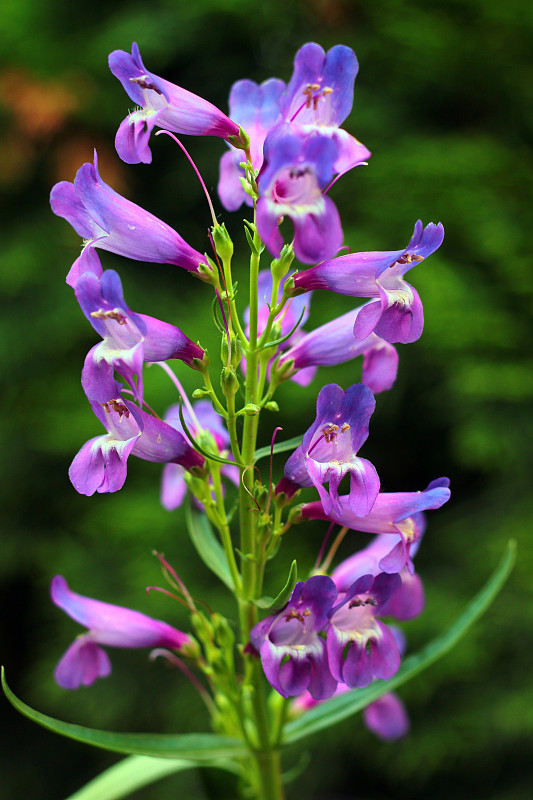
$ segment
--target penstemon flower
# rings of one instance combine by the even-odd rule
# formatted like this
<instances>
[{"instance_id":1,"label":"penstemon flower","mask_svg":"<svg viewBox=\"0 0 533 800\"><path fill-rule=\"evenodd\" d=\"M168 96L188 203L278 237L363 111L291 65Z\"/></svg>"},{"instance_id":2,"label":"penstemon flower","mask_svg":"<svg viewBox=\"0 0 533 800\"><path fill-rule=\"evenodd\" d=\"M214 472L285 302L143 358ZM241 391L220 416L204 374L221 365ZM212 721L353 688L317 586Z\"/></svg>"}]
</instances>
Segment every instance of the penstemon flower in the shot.
<instances>
[{"instance_id":1,"label":"penstemon flower","mask_svg":"<svg viewBox=\"0 0 533 800\"><path fill-rule=\"evenodd\" d=\"M102 337L103 341L91 349L87 356L82 374L82 383L87 397L97 402L106 402L115 392L114 371L118 372L128 383L135 399L142 403L143 395L142 372L143 363L179 359L190 365L204 358L204 350L189 339L176 327L146 315L136 314L129 309L124 300L120 278L114 270L106 270L100 278L91 273L82 274L76 285L75 293L83 312L93 327ZM133 380L136 374L138 383Z\"/></svg>"},{"instance_id":2,"label":"penstemon flower","mask_svg":"<svg viewBox=\"0 0 533 800\"><path fill-rule=\"evenodd\" d=\"M156 126L179 134L217 136L239 144L240 138L239 126L208 101L148 71L143 64L137 44L133 42L131 54L121 50L114 51L109 57L109 66L111 71L120 81L129 97L139 106L138 110L129 114L120 126L115 141L117 152L126 163L151 163L152 156L148 143L152 129Z\"/></svg>"},{"instance_id":3,"label":"penstemon flower","mask_svg":"<svg viewBox=\"0 0 533 800\"><path fill-rule=\"evenodd\" d=\"M102 180L99 174L97 156L95 150L94 165L86 163L78 171L73 184L64 180L53 187L50 197L51 206L54 213L66 219L84 240L84 247L81 255L74 263L67 276L67 283L74 288L80 276L87 271L101 276L102 268L99 259L93 248L100 248L136 260L174 264L194 273L198 273L200 264L206 264L206 258L189 246L176 231L153 215L117 193Z\"/></svg>"},{"instance_id":4,"label":"penstemon flower","mask_svg":"<svg viewBox=\"0 0 533 800\"><path fill-rule=\"evenodd\" d=\"M378 495L380 483L376 470L370 462L355 455L368 437L368 424L375 407L375 401L370 389L362 384L356 384L345 391L333 384L322 388L317 400L317 417L304 436L302 444L287 461L285 468L285 478L299 486L316 486L325 515L343 512L337 489L344 475L350 472L350 493L347 499L349 510L357 517L366 517L371 510ZM329 494L322 486L329 481Z\"/></svg>"},{"instance_id":5,"label":"penstemon flower","mask_svg":"<svg viewBox=\"0 0 533 800\"><path fill-rule=\"evenodd\" d=\"M52 601L87 629L60 659L54 676L61 687L73 689L110 674L111 666L104 647L151 648L187 676L211 715L213 734L114 734L75 726L75 738L132 755L119 767L121 795L171 771L197 765L217 767L238 775L239 792L249 800L283 800L282 747L362 710L367 726L382 739L393 740L407 732L409 722L401 701L390 691L445 653L495 596L511 567L509 558L453 629L400 668L406 637L389 620L408 622L424 609L424 588L412 562L425 528L425 510L441 508L450 497L448 478L435 479L423 492L381 492L376 467L358 453L367 439L377 393L392 389L399 360L393 344L414 342L423 332L423 306L415 289L404 279L406 272L438 249L443 239L443 226L418 222L406 249L337 255L343 241L342 217L326 193L334 180L371 156L366 147L341 127L352 108L358 61L350 48L337 44L326 53L318 43L307 43L297 52L289 84L273 77L261 84L245 79L233 84L229 117L206 100L146 70L137 46L110 54L110 68L138 108L121 123L116 138L117 153L127 163L151 163L150 136L155 126L172 135L193 165L209 203L213 224L205 244L213 257L199 253L163 221L116 193L100 179L96 161L82 165L73 183L62 181L51 190L51 206L84 240L83 250L67 276L84 315L101 338L85 358L81 384L104 431L84 444L69 468L73 489L85 496L118 491L124 486L129 455L163 465L161 502L170 512L187 500L184 523L167 545L181 553L185 527L202 565L233 595L235 618L228 619L212 607L212 598L196 598L162 554L157 556L171 589L160 589L188 619L195 636L137 612L74 594L60 575L52 579ZM130 310L117 272L102 269L97 249L148 263L150 281L158 263L174 264L202 279L220 335L220 361L173 325ZM218 192L225 209L252 208L253 218L244 222L251 263L242 277L233 266L234 242L218 218L198 168L174 133L221 138L233 148L222 156ZM320 366L332 367L362 356L362 381L345 389L332 382L318 391L315 420L302 436L280 442L276 437L283 428L271 419L283 403L286 379L292 379L304 430L306 389ZM304 330L314 288L369 300L309 332ZM327 531L314 566L292 558L295 524L317 519ZM166 414L146 372L146 364L157 363L177 394ZM335 565L336 552L349 529L376 534L364 547ZM190 402L180 381L180 369L198 380ZM35 718L59 732L73 729L41 714ZM281 475L275 475L275 453L290 453ZM178 320L184 272L175 271ZM274 557L292 562L278 570L266 570ZM303 505L294 505L302 487L310 492ZM294 257L310 268L293 271ZM102 783L117 788L116 772ZM350 490L338 493L345 478Z\"/></svg>"},{"instance_id":6,"label":"penstemon flower","mask_svg":"<svg viewBox=\"0 0 533 800\"><path fill-rule=\"evenodd\" d=\"M100 645L123 648L168 648L174 650L191 650L193 643L192 637L159 620L153 619L139 612L82 596L71 591L65 579L58 575L51 582L51 597L54 604L63 610L76 621L89 629L87 633L78 636L62 657L55 670L55 677L58 684L64 689L74 689L92 684L98 677L107 677L111 671L111 665L107 654Z\"/></svg>"},{"instance_id":7,"label":"penstemon flower","mask_svg":"<svg viewBox=\"0 0 533 800\"><path fill-rule=\"evenodd\" d=\"M416 224L412 238L405 249L396 251L352 253L320 264L295 276L294 281L294 292L324 289L351 296L377 298L362 308L354 324L354 334L357 339L364 339L373 332L390 342L410 343L415 341L421 336L424 322L422 305L418 294L414 288L403 279L406 272L437 250L442 243L444 235L443 225L430 223L424 229L420 220Z\"/></svg>"}]
</instances>

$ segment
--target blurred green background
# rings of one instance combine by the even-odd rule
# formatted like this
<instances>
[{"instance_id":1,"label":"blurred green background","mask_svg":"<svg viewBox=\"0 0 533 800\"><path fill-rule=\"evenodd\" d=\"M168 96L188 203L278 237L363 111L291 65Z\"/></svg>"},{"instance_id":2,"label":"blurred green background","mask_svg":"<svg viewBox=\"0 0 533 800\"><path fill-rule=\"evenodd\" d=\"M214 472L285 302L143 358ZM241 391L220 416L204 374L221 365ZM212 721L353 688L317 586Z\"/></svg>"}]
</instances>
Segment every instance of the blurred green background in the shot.
<instances>
[{"instance_id":1,"label":"blurred green background","mask_svg":"<svg viewBox=\"0 0 533 800\"><path fill-rule=\"evenodd\" d=\"M410 274L424 302L426 325L420 342L400 348L400 372L394 391L380 396L363 455L376 464L385 491L416 490L443 474L452 478L452 501L432 517L416 564L427 585L427 612L405 627L413 650L443 629L488 576L509 536L519 539L518 564L509 584L481 624L451 654L401 690L412 720L411 736L396 744L380 744L355 718L305 746L313 757L305 773L289 789L289 797L321 800L401 798L525 800L531 796L533 725L531 573L533 568L530 503L533 366L530 344L533 277L531 250L533 79L533 6L526 0L357 1L343 0L220 0L72 3L67 0L19 0L0 7L0 186L5 204L3 215L0 338L3 412L0 445L2 456L2 656L12 688L31 705L58 718L114 730L200 731L207 725L202 705L181 676L148 661L144 652L112 651L113 675L88 689L67 693L53 683L53 667L79 628L48 601L48 583L55 573L65 574L74 591L136 608L185 627L184 614L163 595L143 593L145 585L162 583L152 549L164 551L194 593L233 615L231 600L203 569L188 541L181 513L169 514L158 505L160 466L131 459L125 489L114 495L78 496L67 479L68 464L82 443L100 431L80 388L79 376L85 353L97 341L63 278L80 249L77 235L48 209L48 191L57 180L70 179L97 146L103 178L116 189L169 222L198 250L206 249L207 206L190 167L170 139L153 140L154 166L125 166L114 153L114 133L131 104L107 68L107 53L137 40L148 68L226 108L228 89L238 78L290 77L294 52L311 39L328 48L339 41L354 48L360 60L354 109L345 126L374 152L369 165L344 177L330 193L341 211L347 244L354 250L400 248L408 242L415 219L445 223L446 239L438 253ZM61 800L117 758L49 734L3 704L2 779L4 797ZM120 271L130 307L174 323L216 353L208 289L177 268L131 262L102 252L103 265ZM280 416L265 417L260 433L265 444L278 423L287 439L311 424L319 386L335 381L345 388L360 378L359 362L322 370L308 391L290 384L279 391ZM137 793L138 800L166 800L172 796L234 798L234 787L214 771L178 775ZM324 527L317 523L291 529L266 588L275 592L292 556L310 567L320 545ZM222 143L214 138L186 142L214 195ZM323 294L314 296L308 330L353 307L351 299ZM147 399L159 412L176 399L161 370L146 370ZM245 244L239 213L224 215L240 253L236 273L246 275ZM342 557L366 540L355 533L343 543ZM196 377L182 366L178 374L192 392ZM287 753L287 769L299 762L302 750Z\"/></svg>"}]
</instances>

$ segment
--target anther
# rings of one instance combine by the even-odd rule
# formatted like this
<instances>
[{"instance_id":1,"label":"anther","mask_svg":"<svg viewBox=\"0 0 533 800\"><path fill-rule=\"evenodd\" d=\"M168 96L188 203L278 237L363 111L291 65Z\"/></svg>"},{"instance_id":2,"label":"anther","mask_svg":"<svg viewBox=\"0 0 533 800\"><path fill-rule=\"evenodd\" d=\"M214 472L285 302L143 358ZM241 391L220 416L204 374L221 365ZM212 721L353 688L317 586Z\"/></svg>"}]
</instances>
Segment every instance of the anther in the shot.
<instances>
[{"instance_id":1,"label":"anther","mask_svg":"<svg viewBox=\"0 0 533 800\"><path fill-rule=\"evenodd\" d=\"M94 318L103 319L110 319L116 321L119 325L123 325L127 323L127 319L125 315L119 312L119 310L117 309L106 311L103 309L99 309L99 310L91 312L90 316Z\"/></svg>"},{"instance_id":2,"label":"anther","mask_svg":"<svg viewBox=\"0 0 533 800\"><path fill-rule=\"evenodd\" d=\"M125 404L116 399L113 399L101 404L107 413L110 413L110 411L114 411L119 414L119 418L122 418L123 414L127 419L131 415L129 410Z\"/></svg>"},{"instance_id":3,"label":"anther","mask_svg":"<svg viewBox=\"0 0 533 800\"><path fill-rule=\"evenodd\" d=\"M130 82L135 83L142 88L155 91L157 94L161 95L164 93L159 89L152 83L147 81L146 78L149 76L143 76L139 77L129 77Z\"/></svg>"},{"instance_id":4,"label":"anther","mask_svg":"<svg viewBox=\"0 0 533 800\"><path fill-rule=\"evenodd\" d=\"M348 608L350 609L356 607L363 607L368 605L373 606L377 606L377 601L372 598L367 598L369 599L364 600L360 598L356 598L349 602Z\"/></svg>"},{"instance_id":5,"label":"anther","mask_svg":"<svg viewBox=\"0 0 533 800\"><path fill-rule=\"evenodd\" d=\"M397 261L390 265L390 269L397 263L402 264L406 264L414 262L418 262L424 260L424 257L417 254L406 253L398 258Z\"/></svg>"},{"instance_id":6,"label":"anther","mask_svg":"<svg viewBox=\"0 0 533 800\"><path fill-rule=\"evenodd\" d=\"M341 433L343 433L350 429L350 425L349 424L345 422L342 426L340 430Z\"/></svg>"}]
</instances>

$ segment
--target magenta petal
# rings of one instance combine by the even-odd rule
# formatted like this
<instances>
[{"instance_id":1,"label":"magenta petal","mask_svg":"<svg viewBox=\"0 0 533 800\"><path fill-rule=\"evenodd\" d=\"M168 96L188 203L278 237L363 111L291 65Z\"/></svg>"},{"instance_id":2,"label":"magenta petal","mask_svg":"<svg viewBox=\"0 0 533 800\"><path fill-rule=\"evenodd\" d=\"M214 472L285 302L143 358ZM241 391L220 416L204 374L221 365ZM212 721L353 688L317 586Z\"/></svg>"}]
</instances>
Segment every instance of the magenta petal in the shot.
<instances>
[{"instance_id":1,"label":"magenta petal","mask_svg":"<svg viewBox=\"0 0 533 800\"><path fill-rule=\"evenodd\" d=\"M382 315L382 305L379 299L364 305L360 310L355 321L353 333L357 340L361 340L367 338L375 329Z\"/></svg>"},{"instance_id":2,"label":"magenta petal","mask_svg":"<svg viewBox=\"0 0 533 800\"><path fill-rule=\"evenodd\" d=\"M236 211L244 202L248 205L252 205L252 198L245 192L241 183L241 177L244 178L244 173L238 162L242 160L242 154L237 154L237 159L235 158L236 152L234 150L224 153L220 160L219 173L219 179L217 189L220 200L225 209L229 211Z\"/></svg>"},{"instance_id":3,"label":"magenta petal","mask_svg":"<svg viewBox=\"0 0 533 800\"><path fill-rule=\"evenodd\" d=\"M107 653L87 636L82 636L75 640L65 653L57 665L54 674L55 680L61 688L74 690L82 686L89 686L100 677L107 677L111 672L111 665Z\"/></svg>"},{"instance_id":4,"label":"magenta petal","mask_svg":"<svg viewBox=\"0 0 533 800\"><path fill-rule=\"evenodd\" d=\"M80 256L76 260L69 271L66 278L66 283L74 289L78 281L81 276L86 273L91 273L99 277L102 275L103 271L99 257L92 243L85 246Z\"/></svg>"},{"instance_id":5,"label":"magenta petal","mask_svg":"<svg viewBox=\"0 0 533 800\"><path fill-rule=\"evenodd\" d=\"M152 161L152 154L149 145L150 136L157 119L157 115L142 119L135 119L134 113L125 118L120 125L115 138L115 147L118 155L126 164L134 164L141 163L150 164Z\"/></svg>"},{"instance_id":6,"label":"magenta petal","mask_svg":"<svg viewBox=\"0 0 533 800\"><path fill-rule=\"evenodd\" d=\"M363 719L366 727L382 740L387 741L394 741L404 736L408 733L410 725L409 719L403 703L395 693L388 693L372 703L363 710Z\"/></svg>"},{"instance_id":7,"label":"magenta petal","mask_svg":"<svg viewBox=\"0 0 533 800\"><path fill-rule=\"evenodd\" d=\"M362 380L375 394L391 389L396 379L399 359L398 354L393 345L384 340L378 340L378 343L364 354L362 372Z\"/></svg>"},{"instance_id":8,"label":"magenta petal","mask_svg":"<svg viewBox=\"0 0 533 800\"><path fill-rule=\"evenodd\" d=\"M259 198L257 205L257 227L259 235L267 248L277 259L280 256L283 245L283 239L279 230L278 223L278 216L273 205L267 197Z\"/></svg>"},{"instance_id":9,"label":"magenta petal","mask_svg":"<svg viewBox=\"0 0 533 800\"><path fill-rule=\"evenodd\" d=\"M181 506L185 497L187 490L187 486L184 479L185 469L177 464L169 463L164 466L162 475L161 492L161 503L166 510L172 511Z\"/></svg>"},{"instance_id":10,"label":"magenta petal","mask_svg":"<svg viewBox=\"0 0 533 800\"><path fill-rule=\"evenodd\" d=\"M387 341L395 343L410 343L419 339L423 330L424 320L422 304L418 293L413 287L408 286L413 296L411 304L407 306L400 303L396 303L384 309L382 314L374 329L375 333ZM382 298L386 297L386 293L379 287Z\"/></svg>"},{"instance_id":11,"label":"magenta petal","mask_svg":"<svg viewBox=\"0 0 533 800\"><path fill-rule=\"evenodd\" d=\"M398 671L401 663L401 657L395 637L389 628L379 621L376 621L381 633L381 637L377 639L370 639L370 664L373 675L377 678L388 680Z\"/></svg>"},{"instance_id":12,"label":"magenta petal","mask_svg":"<svg viewBox=\"0 0 533 800\"><path fill-rule=\"evenodd\" d=\"M302 218L296 215L292 217L295 229L294 250L296 257L303 263L313 263L334 257L342 245L343 239L343 234L340 217L336 206L328 197L324 197L324 210L322 214L311 213Z\"/></svg>"},{"instance_id":13,"label":"magenta petal","mask_svg":"<svg viewBox=\"0 0 533 800\"><path fill-rule=\"evenodd\" d=\"M356 458L350 473L350 485L349 504L352 511L358 516L363 517L369 514L374 504L379 492L380 482L376 469L368 460L361 458Z\"/></svg>"}]
</instances>

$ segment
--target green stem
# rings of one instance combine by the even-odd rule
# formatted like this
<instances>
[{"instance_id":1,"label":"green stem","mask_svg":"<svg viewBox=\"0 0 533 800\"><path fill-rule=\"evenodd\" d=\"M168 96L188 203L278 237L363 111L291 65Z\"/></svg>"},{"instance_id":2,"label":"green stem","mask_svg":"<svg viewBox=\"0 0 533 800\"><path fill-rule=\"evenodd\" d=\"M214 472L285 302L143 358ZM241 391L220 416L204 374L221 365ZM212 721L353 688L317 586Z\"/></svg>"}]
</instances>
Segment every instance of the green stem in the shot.
<instances>
[{"instance_id":1,"label":"green stem","mask_svg":"<svg viewBox=\"0 0 533 800\"><path fill-rule=\"evenodd\" d=\"M217 526L219 530L228 565L234 584L236 594L240 595L242 587L241 577L235 559L234 550L225 510L220 473L220 464L211 462L211 476L212 476L218 514L218 521Z\"/></svg>"}]
</instances>

